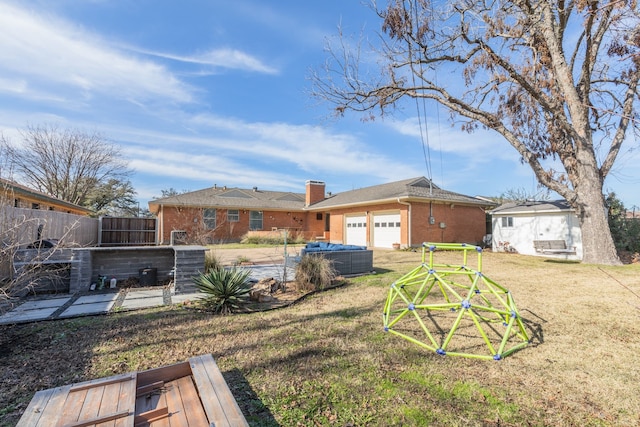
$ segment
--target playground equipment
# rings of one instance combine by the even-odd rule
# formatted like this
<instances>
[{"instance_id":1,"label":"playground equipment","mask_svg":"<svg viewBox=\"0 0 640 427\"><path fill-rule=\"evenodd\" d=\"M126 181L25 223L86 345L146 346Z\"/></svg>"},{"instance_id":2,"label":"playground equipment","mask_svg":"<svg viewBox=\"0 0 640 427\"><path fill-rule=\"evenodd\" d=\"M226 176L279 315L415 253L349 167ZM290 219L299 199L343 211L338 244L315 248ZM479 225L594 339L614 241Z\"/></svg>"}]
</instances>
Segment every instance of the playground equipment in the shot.
<instances>
[{"instance_id":1,"label":"playground equipment","mask_svg":"<svg viewBox=\"0 0 640 427\"><path fill-rule=\"evenodd\" d=\"M529 338L510 292L506 289L482 274L482 248L473 245L446 243L422 243L422 264L391 284L383 312L384 330L439 354L491 360L499 360L529 344ZM434 263L434 252L439 251L459 251L462 255L462 263L458 265ZM467 266L469 252L477 252L477 269L472 269Z\"/></svg>"}]
</instances>

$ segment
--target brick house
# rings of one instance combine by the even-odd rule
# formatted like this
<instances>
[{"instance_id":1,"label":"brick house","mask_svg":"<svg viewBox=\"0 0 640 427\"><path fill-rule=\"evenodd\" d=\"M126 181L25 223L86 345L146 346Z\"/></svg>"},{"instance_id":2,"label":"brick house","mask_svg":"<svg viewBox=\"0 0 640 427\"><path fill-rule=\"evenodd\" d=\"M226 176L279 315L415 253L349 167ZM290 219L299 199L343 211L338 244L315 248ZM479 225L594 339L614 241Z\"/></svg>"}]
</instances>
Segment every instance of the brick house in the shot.
<instances>
[{"instance_id":1,"label":"brick house","mask_svg":"<svg viewBox=\"0 0 640 427\"><path fill-rule=\"evenodd\" d=\"M43 210L61 212L83 216L89 216L93 211L84 207L61 200L12 181L0 178L0 197L1 205L16 208Z\"/></svg>"},{"instance_id":2,"label":"brick house","mask_svg":"<svg viewBox=\"0 0 640 427\"><path fill-rule=\"evenodd\" d=\"M423 176L334 194L326 193L324 182L307 180L305 193L267 191L256 188L250 189L215 187L150 201L149 208L158 218L159 244L169 244L172 230L181 230L193 239L203 235L210 241L237 241L250 230L273 231L284 229L303 234L307 240L321 239L334 243L361 245L370 247L419 246L423 241L480 243L486 229L485 210L496 206L489 201L440 189Z\"/></svg>"}]
</instances>

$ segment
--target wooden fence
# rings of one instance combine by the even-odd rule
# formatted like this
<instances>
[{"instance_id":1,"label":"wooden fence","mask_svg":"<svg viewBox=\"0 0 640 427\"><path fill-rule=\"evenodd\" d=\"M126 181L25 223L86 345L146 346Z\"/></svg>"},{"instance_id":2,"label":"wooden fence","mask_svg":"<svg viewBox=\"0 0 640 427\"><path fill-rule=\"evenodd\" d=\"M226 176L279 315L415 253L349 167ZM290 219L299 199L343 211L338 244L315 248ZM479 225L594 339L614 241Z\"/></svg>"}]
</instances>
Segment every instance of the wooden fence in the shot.
<instances>
[{"instance_id":1,"label":"wooden fence","mask_svg":"<svg viewBox=\"0 0 640 427\"><path fill-rule=\"evenodd\" d=\"M0 280L12 276L12 265L14 253L18 250L40 240L56 239L61 246L92 246L97 243L98 231L98 219L61 212L0 206Z\"/></svg>"},{"instance_id":2,"label":"wooden fence","mask_svg":"<svg viewBox=\"0 0 640 427\"><path fill-rule=\"evenodd\" d=\"M106 217L100 218L100 237L99 246L150 246L156 244L156 218L146 218Z\"/></svg>"},{"instance_id":3,"label":"wooden fence","mask_svg":"<svg viewBox=\"0 0 640 427\"><path fill-rule=\"evenodd\" d=\"M42 239L56 239L66 246L90 246L97 244L98 228L98 219L55 211L48 211L33 209L15 208L7 206L0 206L0 237L3 245L23 246Z\"/></svg>"}]
</instances>

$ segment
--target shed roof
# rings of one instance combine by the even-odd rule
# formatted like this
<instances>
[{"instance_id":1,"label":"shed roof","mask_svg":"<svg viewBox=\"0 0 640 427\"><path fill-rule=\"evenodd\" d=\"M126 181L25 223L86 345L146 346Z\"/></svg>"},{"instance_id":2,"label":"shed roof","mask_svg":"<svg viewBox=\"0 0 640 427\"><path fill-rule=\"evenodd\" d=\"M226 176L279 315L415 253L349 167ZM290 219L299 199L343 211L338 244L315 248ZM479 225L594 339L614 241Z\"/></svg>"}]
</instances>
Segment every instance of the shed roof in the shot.
<instances>
[{"instance_id":1,"label":"shed roof","mask_svg":"<svg viewBox=\"0 0 640 427\"><path fill-rule=\"evenodd\" d=\"M574 211L574 210L565 199L559 199L561 200L547 201L536 201L514 202L504 203L489 213L493 215L518 214L556 213L570 211Z\"/></svg>"}]
</instances>

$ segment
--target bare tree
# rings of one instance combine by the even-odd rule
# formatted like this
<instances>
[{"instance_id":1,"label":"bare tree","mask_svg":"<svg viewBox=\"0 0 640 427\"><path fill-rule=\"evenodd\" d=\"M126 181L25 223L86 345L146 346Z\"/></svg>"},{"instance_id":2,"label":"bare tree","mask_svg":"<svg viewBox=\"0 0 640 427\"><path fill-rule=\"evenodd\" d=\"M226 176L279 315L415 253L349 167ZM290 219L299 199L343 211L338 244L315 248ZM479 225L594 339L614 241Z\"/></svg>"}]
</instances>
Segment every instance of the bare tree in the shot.
<instances>
[{"instance_id":1,"label":"bare tree","mask_svg":"<svg viewBox=\"0 0 640 427\"><path fill-rule=\"evenodd\" d=\"M450 2L432 2L428 0L390 0L387 8L372 7L381 20L380 46L377 50L381 65L375 73L366 74L359 49L350 49L342 36L339 48L330 47L325 73L312 75L314 95L335 104L335 111L340 115L349 110L382 115L408 98L434 100L447 108L462 121L464 130L472 131L479 126L495 130L509 142L532 169L541 184L563 196L577 212L581 222L585 263L615 264L619 261L607 222L602 184L614 165L630 128L638 132L638 84L640 76L640 18L636 0L514 0L454 0Z\"/></svg>"},{"instance_id":2,"label":"bare tree","mask_svg":"<svg viewBox=\"0 0 640 427\"><path fill-rule=\"evenodd\" d=\"M46 248L41 239L46 236L51 226L47 218L51 216L52 212L17 208L14 205L15 196L11 182L11 170L5 148L0 144L0 314L11 308L16 299L29 293L45 290L50 291L63 290L68 279L70 263L58 263L57 260L68 255L68 249L61 246L74 246L74 230L79 227L79 221L71 221L54 237L63 245ZM32 211L35 215L29 215Z\"/></svg>"},{"instance_id":3,"label":"bare tree","mask_svg":"<svg viewBox=\"0 0 640 427\"><path fill-rule=\"evenodd\" d=\"M135 192L127 178L131 173L121 155L120 148L98 133L89 133L72 129L62 129L52 125L45 126L29 126L22 133L22 143L18 145L11 144L5 137L1 138L14 173L21 178L23 184L54 197L72 203L94 209L97 214L104 214L106 209L110 207L122 209L123 205L135 205Z\"/></svg>"},{"instance_id":4,"label":"bare tree","mask_svg":"<svg viewBox=\"0 0 640 427\"><path fill-rule=\"evenodd\" d=\"M501 203L508 202L524 202L532 200L540 201L543 200L550 200L550 193L548 189L544 189L535 193L527 190L527 189L521 187L519 188L510 188L500 194L501 195L495 199Z\"/></svg>"}]
</instances>

